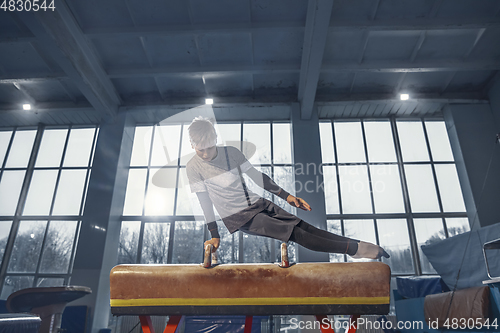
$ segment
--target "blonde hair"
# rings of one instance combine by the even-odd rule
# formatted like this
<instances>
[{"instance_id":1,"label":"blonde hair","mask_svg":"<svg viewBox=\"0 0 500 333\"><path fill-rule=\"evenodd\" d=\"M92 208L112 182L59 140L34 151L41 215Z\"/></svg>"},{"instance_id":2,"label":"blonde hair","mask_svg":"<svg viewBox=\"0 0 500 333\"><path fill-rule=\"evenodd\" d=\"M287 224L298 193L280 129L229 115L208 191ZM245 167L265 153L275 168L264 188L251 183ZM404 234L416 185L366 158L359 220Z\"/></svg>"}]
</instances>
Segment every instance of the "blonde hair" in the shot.
<instances>
[{"instance_id":1,"label":"blonde hair","mask_svg":"<svg viewBox=\"0 0 500 333\"><path fill-rule=\"evenodd\" d=\"M215 146L217 139L216 131L212 122L210 119L201 116L197 116L199 117L194 118L188 128L189 135L191 143L194 147L200 146L204 146L208 147Z\"/></svg>"}]
</instances>

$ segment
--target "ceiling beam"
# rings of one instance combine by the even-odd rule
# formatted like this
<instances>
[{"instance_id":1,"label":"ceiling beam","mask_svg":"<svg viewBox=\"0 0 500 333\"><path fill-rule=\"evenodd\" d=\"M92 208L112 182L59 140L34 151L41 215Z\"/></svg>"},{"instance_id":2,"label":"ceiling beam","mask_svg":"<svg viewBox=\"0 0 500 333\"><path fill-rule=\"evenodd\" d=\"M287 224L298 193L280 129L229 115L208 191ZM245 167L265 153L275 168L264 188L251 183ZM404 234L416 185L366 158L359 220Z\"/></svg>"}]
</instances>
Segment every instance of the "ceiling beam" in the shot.
<instances>
[{"instance_id":1,"label":"ceiling beam","mask_svg":"<svg viewBox=\"0 0 500 333\"><path fill-rule=\"evenodd\" d=\"M351 104L356 103L378 103L390 101L405 103L392 94L356 94L346 95L340 94L318 97L316 102L317 106ZM288 105L296 101L285 96L263 96L259 97L247 96L242 96L238 97L218 97L213 106L214 109L233 106L250 106ZM430 94L415 94L416 98L412 98L409 103L431 103L470 104L487 104L490 102L485 98L481 98L478 93L448 94L441 95L428 93ZM163 110L173 108L185 109L189 107L196 107L205 103L204 98L196 97L186 98L170 100L155 104L144 104L146 105L128 103L120 107L120 112L133 111L142 111Z\"/></svg>"},{"instance_id":2,"label":"ceiling beam","mask_svg":"<svg viewBox=\"0 0 500 333\"><path fill-rule=\"evenodd\" d=\"M13 83L14 87L22 94L24 98L24 103L22 104L28 103L33 107L35 106L37 102L30 94L21 84L17 83Z\"/></svg>"},{"instance_id":3,"label":"ceiling beam","mask_svg":"<svg viewBox=\"0 0 500 333\"><path fill-rule=\"evenodd\" d=\"M392 72L396 73L409 72L462 71L485 70L500 70L500 60L478 61L446 60L442 61L437 60L413 62L407 60L405 61L373 61L360 64L356 61L346 62L338 62L330 64L324 64L320 67L322 72L336 73L337 72ZM159 77L172 75L177 76L193 76L214 73L222 75L227 74L260 74L283 73L299 73L302 69L296 64L274 64L270 65L216 65L194 66L175 66L156 68L149 68L111 69L107 71L110 78ZM0 76L0 83L2 79Z\"/></svg>"},{"instance_id":4,"label":"ceiling beam","mask_svg":"<svg viewBox=\"0 0 500 333\"><path fill-rule=\"evenodd\" d=\"M476 37L473 43L470 47L466 53L463 58L465 59L468 58L473 51L476 47L479 42L483 36L486 29L484 28L478 30Z\"/></svg>"},{"instance_id":5,"label":"ceiling beam","mask_svg":"<svg viewBox=\"0 0 500 333\"><path fill-rule=\"evenodd\" d=\"M358 30L383 31L405 31L440 30L469 30L485 28L492 28L500 26L500 19L496 18L467 18L462 21L455 19L433 18L421 18L417 19L384 19L370 20L348 21L333 21L329 27L330 31L339 32Z\"/></svg>"},{"instance_id":6,"label":"ceiling beam","mask_svg":"<svg viewBox=\"0 0 500 333\"><path fill-rule=\"evenodd\" d=\"M489 102L486 96L481 92L463 92L461 93L446 93L442 94L436 93L412 93L411 96L410 102L433 102L473 104L488 104ZM360 102L391 101L400 102L404 103L406 101L401 101L397 94L387 93L388 94L380 93L360 93L358 94L341 94L319 95L318 94L316 103L319 105L326 105L343 103Z\"/></svg>"},{"instance_id":7,"label":"ceiling beam","mask_svg":"<svg viewBox=\"0 0 500 333\"><path fill-rule=\"evenodd\" d=\"M416 44L415 45L409 60L411 61L409 62L414 62L417 56L417 55L421 48L425 40L427 35L425 31L421 31L420 34L419 38ZM406 77L407 73L408 72L406 72L401 73L401 74L397 84L394 90L395 93L398 93L400 91Z\"/></svg>"},{"instance_id":8,"label":"ceiling beam","mask_svg":"<svg viewBox=\"0 0 500 333\"><path fill-rule=\"evenodd\" d=\"M409 103L431 103L454 104L489 104L489 101L485 99L470 99L464 98L460 99L456 98L455 99L443 98L431 98L427 99L412 99ZM353 100L345 100L323 101L318 101L318 106L348 105L357 103L380 104L388 102L400 103L402 101L399 99L381 98L379 99Z\"/></svg>"},{"instance_id":9,"label":"ceiling beam","mask_svg":"<svg viewBox=\"0 0 500 333\"><path fill-rule=\"evenodd\" d=\"M319 106L332 105L339 105L357 103L377 103L389 101L398 102L402 102L393 94L337 94L325 96L317 96L316 103ZM246 106L252 106L287 105L297 101L289 96L263 96L257 97L251 96L241 97L218 97L213 107L215 108L246 105ZM205 104L204 97L193 97L189 98L183 98L171 99L156 103L141 104L133 103L127 103L119 107L119 112L136 111L152 111L156 110L160 111L166 108L179 108L184 109L188 107L196 107ZM424 93L422 94L412 94L412 98L409 102L424 103L432 102L441 103L480 104L489 104L487 97L481 97L482 93L438 94ZM73 102L38 102L34 111L41 112L57 112L62 111L89 112L95 109L87 102L71 103ZM19 113L19 104L0 104L0 113L10 112Z\"/></svg>"},{"instance_id":10,"label":"ceiling beam","mask_svg":"<svg viewBox=\"0 0 500 333\"><path fill-rule=\"evenodd\" d=\"M463 60L466 60L470 55L477 45L479 41L482 37L487 29L483 28L478 30L475 41L473 43L466 52L463 57ZM441 89L441 93L444 93L448 88L455 77L457 73L458 72L451 72L448 76L446 80Z\"/></svg>"},{"instance_id":11,"label":"ceiling beam","mask_svg":"<svg viewBox=\"0 0 500 333\"><path fill-rule=\"evenodd\" d=\"M310 119L312 115L313 107L324 53L333 4L332 0L309 0L304 37L300 74L299 81L298 98L301 108L301 119Z\"/></svg>"},{"instance_id":12,"label":"ceiling beam","mask_svg":"<svg viewBox=\"0 0 500 333\"><path fill-rule=\"evenodd\" d=\"M297 64L287 64L283 65L277 64L272 64L270 65L215 65L193 66L173 66L157 68L151 68L147 67L143 68L117 69L109 69L108 74L110 78L120 78L166 76L173 75L178 75L193 76L207 74L211 73L224 75L225 74L253 74L286 73L298 73L301 67Z\"/></svg>"},{"instance_id":13,"label":"ceiling beam","mask_svg":"<svg viewBox=\"0 0 500 333\"><path fill-rule=\"evenodd\" d=\"M255 22L251 23L247 22L239 23L207 24L178 25L142 27L133 27L89 28L84 30L84 34L90 38L103 38L107 37L112 38L118 36L138 37L145 36L164 36L195 35L211 33L251 33L259 31L269 32L271 30L277 30L304 29L304 23L301 21L294 21L290 22L283 22L261 23Z\"/></svg>"},{"instance_id":14,"label":"ceiling beam","mask_svg":"<svg viewBox=\"0 0 500 333\"><path fill-rule=\"evenodd\" d=\"M56 11L38 12L22 12L16 13L20 19L35 36L48 56L55 60L67 75L76 85L96 110L110 116L116 115L121 101L114 87L87 41L73 15L64 0L59 0Z\"/></svg>"},{"instance_id":15,"label":"ceiling beam","mask_svg":"<svg viewBox=\"0 0 500 333\"><path fill-rule=\"evenodd\" d=\"M414 47L414 48L410 57L410 61L412 62L415 61L416 58L427 36L426 32L422 31L417 42Z\"/></svg>"},{"instance_id":16,"label":"ceiling beam","mask_svg":"<svg viewBox=\"0 0 500 333\"><path fill-rule=\"evenodd\" d=\"M192 25L137 27L88 28L82 32L89 38L114 38L120 36L131 37L192 35L212 33L252 33L260 31L269 32L273 30L280 31L294 29L304 29L304 22L300 21L293 21L289 22L282 22L262 23L258 22L246 23ZM439 30L467 30L491 28L496 28L500 27L500 20L493 18L468 18L458 22L457 20L438 18L422 18L424 19L404 20L393 19L370 21L365 20L361 21L340 21L332 22L328 28L330 32L344 32L361 30L378 31L416 31ZM36 38L33 34L24 32L20 33L12 33L0 33L0 43L27 42L33 42Z\"/></svg>"},{"instance_id":17,"label":"ceiling beam","mask_svg":"<svg viewBox=\"0 0 500 333\"><path fill-rule=\"evenodd\" d=\"M42 112L46 112L67 111L90 111L94 108L87 102L78 102L78 103L63 101L65 102L38 102L32 111ZM0 104L0 112L19 112L19 104Z\"/></svg>"},{"instance_id":18,"label":"ceiling beam","mask_svg":"<svg viewBox=\"0 0 500 333\"><path fill-rule=\"evenodd\" d=\"M372 32L368 29L364 29L362 37L362 42L360 45L360 49L358 53L358 62L362 64L365 55L367 46L370 38L370 32ZM380 0L375 0L377 1L373 2L375 5L373 10L369 17L369 21L373 21L375 18L380 4ZM355 80L353 79L351 86L351 90L352 90Z\"/></svg>"},{"instance_id":19,"label":"ceiling beam","mask_svg":"<svg viewBox=\"0 0 500 333\"><path fill-rule=\"evenodd\" d=\"M224 24L201 24L169 26L95 28L89 28L84 30L84 34L91 38L98 38L122 36L136 37L157 35L161 36L176 35L192 35L212 33L251 33L261 31L269 32L271 30L277 30L304 29L304 23L301 21L292 21L288 22L252 22ZM410 20L392 19L371 21L367 20L351 21L334 21L328 26L329 31L338 32L357 30L386 31L396 30L395 31L445 30L468 29L476 29L500 27L500 20L493 18L470 18L458 21L453 19L433 18L425 18Z\"/></svg>"},{"instance_id":20,"label":"ceiling beam","mask_svg":"<svg viewBox=\"0 0 500 333\"><path fill-rule=\"evenodd\" d=\"M360 64L356 61L348 62L341 62L330 64L323 64L320 71L333 73L340 72L351 72L355 73L364 72L392 72L397 73L441 71L441 72L487 70L500 70L500 61L489 60L487 61L477 61L448 60L444 61L421 61L417 62L407 61L381 61L364 63ZM271 65L231 65L181 66L177 66L154 68L110 69L107 73L109 78L163 77L168 76L194 76L212 73L223 74L255 74L290 73L300 73L300 66L297 64L275 64ZM49 80L67 80L71 78L64 73L11 73L0 75L0 84L5 84L35 82L39 82Z\"/></svg>"},{"instance_id":21,"label":"ceiling beam","mask_svg":"<svg viewBox=\"0 0 500 333\"><path fill-rule=\"evenodd\" d=\"M0 84L24 83L36 82L57 80L61 80L68 79L68 77L65 73L61 72L53 73L28 73L25 72L21 73L16 73L12 74L12 73L0 75Z\"/></svg>"},{"instance_id":22,"label":"ceiling beam","mask_svg":"<svg viewBox=\"0 0 500 333\"><path fill-rule=\"evenodd\" d=\"M322 71L327 72L392 72L396 73L405 72L420 72L463 71L486 70L500 70L500 61L496 60L490 61L474 61L452 60L436 60L412 62L407 60L402 61L371 61L367 63L358 64L357 62L341 62L330 64L323 64Z\"/></svg>"}]
</instances>

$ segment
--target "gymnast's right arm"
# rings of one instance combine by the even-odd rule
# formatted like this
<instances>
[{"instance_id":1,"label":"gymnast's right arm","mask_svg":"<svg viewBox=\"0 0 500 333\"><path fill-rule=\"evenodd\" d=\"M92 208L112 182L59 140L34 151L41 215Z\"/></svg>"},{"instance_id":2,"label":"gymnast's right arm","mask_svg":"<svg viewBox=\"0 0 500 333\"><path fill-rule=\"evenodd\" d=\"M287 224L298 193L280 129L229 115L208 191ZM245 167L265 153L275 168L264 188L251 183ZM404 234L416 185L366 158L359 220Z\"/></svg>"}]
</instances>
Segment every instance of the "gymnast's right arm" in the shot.
<instances>
[{"instance_id":1,"label":"gymnast's right arm","mask_svg":"<svg viewBox=\"0 0 500 333\"><path fill-rule=\"evenodd\" d=\"M204 243L204 246L211 244L213 245L213 253L217 250L220 244L220 236L218 232L218 229L213 208L213 204L207 192L196 192L199 201L205 217L206 222L212 238Z\"/></svg>"}]
</instances>

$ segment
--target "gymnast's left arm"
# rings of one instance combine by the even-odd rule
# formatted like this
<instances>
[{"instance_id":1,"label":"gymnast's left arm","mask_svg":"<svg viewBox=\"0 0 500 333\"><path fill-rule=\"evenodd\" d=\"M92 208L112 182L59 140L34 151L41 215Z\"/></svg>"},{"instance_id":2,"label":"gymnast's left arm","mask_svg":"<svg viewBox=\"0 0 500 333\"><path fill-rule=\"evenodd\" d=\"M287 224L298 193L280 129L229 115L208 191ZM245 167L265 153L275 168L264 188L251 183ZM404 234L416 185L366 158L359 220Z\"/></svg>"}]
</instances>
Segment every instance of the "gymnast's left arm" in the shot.
<instances>
[{"instance_id":1,"label":"gymnast's left arm","mask_svg":"<svg viewBox=\"0 0 500 333\"><path fill-rule=\"evenodd\" d=\"M209 197L208 192L196 192L197 196L204 214L206 222L212 238L204 243L204 246L211 244L213 245L213 253L219 248L220 244L220 236L218 232L218 229L213 208L213 204Z\"/></svg>"},{"instance_id":2,"label":"gymnast's left arm","mask_svg":"<svg viewBox=\"0 0 500 333\"><path fill-rule=\"evenodd\" d=\"M246 173L255 183L271 193L272 193L285 200L291 205L298 208L305 210L310 211L311 209L310 205L303 199L292 195L287 192L278 185L267 175L259 171L252 166Z\"/></svg>"}]
</instances>

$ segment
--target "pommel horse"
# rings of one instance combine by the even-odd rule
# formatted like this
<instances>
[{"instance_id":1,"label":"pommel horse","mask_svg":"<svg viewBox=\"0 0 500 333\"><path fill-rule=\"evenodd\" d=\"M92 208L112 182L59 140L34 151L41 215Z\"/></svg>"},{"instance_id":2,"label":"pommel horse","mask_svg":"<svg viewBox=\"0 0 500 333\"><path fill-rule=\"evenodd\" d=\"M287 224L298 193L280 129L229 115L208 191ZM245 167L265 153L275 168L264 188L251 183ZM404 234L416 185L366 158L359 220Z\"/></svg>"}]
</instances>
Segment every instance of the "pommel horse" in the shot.
<instances>
[{"instance_id":1,"label":"pommel horse","mask_svg":"<svg viewBox=\"0 0 500 333\"><path fill-rule=\"evenodd\" d=\"M163 333L174 333L183 315L246 315L245 333L250 332L253 315L315 315L320 324L327 315L353 315L350 321L354 321L364 314L385 314L389 312L391 272L389 266L380 262L338 263L298 263L289 265L286 250L286 244L282 244L282 262L278 264L211 264L211 244L205 248L204 264L132 265L119 265L114 267L110 274L110 297L111 311L113 315L136 315L140 317L143 333L154 333L150 315L171 316ZM323 333L334 332L333 327L321 327ZM348 333L356 332L353 324Z\"/></svg>"}]
</instances>

